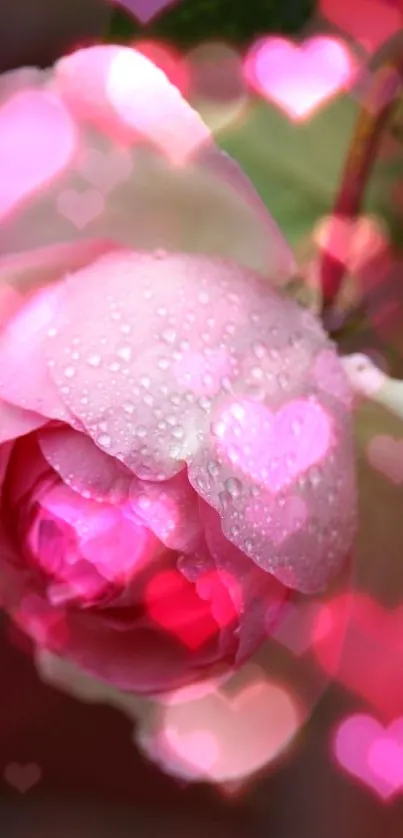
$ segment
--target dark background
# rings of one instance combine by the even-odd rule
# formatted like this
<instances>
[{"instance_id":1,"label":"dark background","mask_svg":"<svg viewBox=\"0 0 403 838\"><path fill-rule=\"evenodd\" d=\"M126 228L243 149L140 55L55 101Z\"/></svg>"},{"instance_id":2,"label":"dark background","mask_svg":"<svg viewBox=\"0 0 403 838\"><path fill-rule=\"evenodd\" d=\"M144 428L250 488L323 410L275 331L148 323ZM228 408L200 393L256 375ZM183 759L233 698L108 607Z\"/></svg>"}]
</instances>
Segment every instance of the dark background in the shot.
<instances>
[{"instance_id":1,"label":"dark background","mask_svg":"<svg viewBox=\"0 0 403 838\"><path fill-rule=\"evenodd\" d=\"M0 835L4 838L149 838L253 838L403 838L403 810L401 802L383 805L372 794L331 765L328 754L328 739L333 726L346 712L367 711L335 684L328 689L294 751L282 767L257 780L241 799L223 800L215 789L203 785L182 786L141 759L131 742L131 724L123 715L107 707L82 704L41 683L29 655L10 640L5 623L0 638L1 671L0 768ZM139 33L139 27L132 26L127 15L98 0L15 0L0 5L0 71L26 64L48 65L67 49L105 37L123 39ZM231 0L183 0L182 4L161 16L150 27L144 28L144 36L161 35L179 46L189 46L212 36L242 45L262 32L295 32L306 23L315 5L309 0ZM385 572L380 567L374 544L371 586L386 603L403 592L403 575L396 563ZM24 794L10 787L2 775L9 762L38 764L43 775L38 783ZM375 508L379 500L368 498L367 509ZM367 537L372 544L377 540L374 529ZM387 492L382 501L390 508Z\"/></svg>"}]
</instances>

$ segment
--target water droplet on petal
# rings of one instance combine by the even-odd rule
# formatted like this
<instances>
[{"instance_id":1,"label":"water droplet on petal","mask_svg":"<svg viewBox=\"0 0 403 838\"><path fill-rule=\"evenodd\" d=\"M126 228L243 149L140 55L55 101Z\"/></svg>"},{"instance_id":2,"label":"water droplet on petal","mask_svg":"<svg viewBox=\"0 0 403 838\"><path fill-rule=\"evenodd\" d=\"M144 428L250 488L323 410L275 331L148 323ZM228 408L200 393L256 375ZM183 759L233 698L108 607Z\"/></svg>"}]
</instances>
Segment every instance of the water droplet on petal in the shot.
<instances>
[{"instance_id":1,"label":"water droplet on petal","mask_svg":"<svg viewBox=\"0 0 403 838\"><path fill-rule=\"evenodd\" d=\"M92 354L87 358L87 362L90 366L94 367L98 367L101 363L101 358L99 354Z\"/></svg>"},{"instance_id":2,"label":"water droplet on petal","mask_svg":"<svg viewBox=\"0 0 403 838\"><path fill-rule=\"evenodd\" d=\"M236 478L228 478L225 483L225 488L232 498L239 497L242 493L242 483Z\"/></svg>"},{"instance_id":3,"label":"water droplet on petal","mask_svg":"<svg viewBox=\"0 0 403 838\"><path fill-rule=\"evenodd\" d=\"M184 433L183 429L179 426L174 426L176 427L173 427L171 432L173 437L177 439L182 439L184 435Z\"/></svg>"},{"instance_id":4,"label":"water droplet on petal","mask_svg":"<svg viewBox=\"0 0 403 838\"><path fill-rule=\"evenodd\" d=\"M218 498L219 501L223 510L226 511L231 502L231 496L227 491L223 491L219 493Z\"/></svg>"},{"instance_id":5,"label":"water droplet on petal","mask_svg":"<svg viewBox=\"0 0 403 838\"><path fill-rule=\"evenodd\" d=\"M76 372L75 368L73 366L69 366L65 368L64 373L67 378L71 378L75 376Z\"/></svg>"},{"instance_id":6,"label":"water droplet on petal","mask_svg":"<svg viewBox=\"0 0 403 838\"><path fill-rule=\"evenodd\" d=\"M322 476L320 470L316 467L314 467L310 469L308 478L309 480L310 485L314 488L316 488L320 483L322 479Z\"/></svg>"},{"instance_id":7,"label":"water droplet on petal","mask_svg":"<svg viewBox=\"0 0 403 838\"><path fill-rule=\"evenodd\" d=\"M289 377L288 375L284 373L280 373L277 378L278 384L281 389L285 389L289 383Z\"/></svg>"},{"instance_id":8,"label":"water droplet on petal","mask_svg":"<svg viewBox=\"0 0 403 838\"><path fill-rule=\"evenodd\" d=\"M98 437L97 441L101 447L109 448L111 445L111 437L107 434L102 434Z\"/></svg>"},{"instance_id":9,"label":"water droplet on petal","mask_svg":"<svg viewBox=\"0 0 403 838\"><path fill-rule=\"evenodd\" d=\"M207 471L212 477L217 476L218 472L219 474L219 469L218 464L214 461L210 461L207 465Z\"/></svg>"},{"instance_id":10,"label":"water droplet on petal","mask_svg":"<svg viewBox=\"0 0 403 838\"><path fill-rule=\"evenodd\" d=\"M127 362L131 361L132 354L132 350L131 346L127 345L122 345L124 346L118 347L117 352L118 357L119 357Z\"/></svg>"},{"instance_id":11,"label":"water droplet on petal","mask_svg":"<svg viewBox=\"0 0 403 838\"><path fill-rule=\"evenodd\" d=\"M263 342L260 341L253 343L252 350L254 354L257 358L263 358L267 353L267 348L266 346Z\"/></svg>"},{"instance_id":12,"label":"water droplet on petal","mask_svg":"<svg viewBox=\"0 0 403 838\"><path fill-rule=\"evenodd\" d=\"M173 344L175 342L176 338L176 333L175 329L171 328L168 328L161 333L161 337L163 341L169 344Z\"/></svg>"}]
</instances>

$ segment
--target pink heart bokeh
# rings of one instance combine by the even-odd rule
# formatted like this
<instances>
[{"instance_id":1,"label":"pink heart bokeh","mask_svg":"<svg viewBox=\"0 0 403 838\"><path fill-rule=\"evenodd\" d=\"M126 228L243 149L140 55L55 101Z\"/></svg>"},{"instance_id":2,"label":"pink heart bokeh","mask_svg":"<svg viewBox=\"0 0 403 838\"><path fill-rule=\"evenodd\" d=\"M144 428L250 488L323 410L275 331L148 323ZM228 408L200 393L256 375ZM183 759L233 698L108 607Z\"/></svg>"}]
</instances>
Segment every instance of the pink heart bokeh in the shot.
<instances>
[{"instance_id":1,"label":"pink heart bokeh","mask_svg":"<svg viewBox=\"0 0 403 838\"><path fill-rule=\"evenodd\" d=\"M330 450L332 434L329 417L320 405L307 400L299 399L286 404L275 413L261 403L246 400L233 404L223 409L212 427L218 448L221 454L241 470L262 484L272 492L277 493L295 480L311 466L321 461Z\"/></svg>"},{"instance_id":2,"label":"pink heart bokeh","mask_svg":"<svg viewBox=\"0 0 403 838\"><path fill-rule=\"evenodd\" d=\"M145 744L148 751L158 755L164 765L169 765L175 775L187 778L197 778L217 782L242 780L268 764L280 754L293 738L300 727L305 711L299 700L280 685L269 681L259 667L252 665L244 671L244 684L239 685L235 694L228 695L223 691L181 704L174 704L161 709L160 726L152 740Z\"/></svg>"},{"instance_id":3,"label":"pink heart bokeh","mask_svg":"<svg viewBox=\"0 0 403 838\"><path fill-rule=\"evenodd\" d=\"M59 100L48 92L32 90L24 90L8 100L0 110L0 169L2 176L0 199L0 218L12 211L19 203L46 185L66 168L76 149L77 139L76 128L67 110Z\"/></svg>"},{"instance_id":4,"label":"pink heart bokeh","mask_svg":"<svg viewBox=\"0 0 403 838\"><path fill-rule=\"evenodd\" d=\"M325 36L315 36L298 45L279 37L269 37L257 42L246 55L244 70L247 82L268 100L280 106L290 118L296 121L306 119L321 105L350 86L354 76L355 64L346 44L334 38Z\"/></svg>"},{"instance_id":5,"label":"pink heart bokeh","mask_svg":"<svg viewBox=\"0 0 403 838\"><path fill-rule=\"evenodd\" d=\"M82 229L100 215L104 209L105 205L105 201L103 195L95 189L90 189L80 192L70 189L60 193L56 202L59 213L74 224L78 229Z\"/></svg>"},{"instance_id":6,"label":"pink heart bokeh","mask_svg":"<svg viewBox=\"0 0 403 838\"><path fill-rule=\"evenodd\" d=\"M4 771L4 778L7 783L22 794L24 794L41 780L42 776L41 768L35 763L20 764L15 762L7 765Z\"/></svg>"},{"instance_id":7,"label":"pink heart bokeh","mask_svg":"<svg viewBox=\"0 0 403 838\"><path fill-rule=\"evenodd\" d=\"M385 728L373 717L363 714L357 714L344 720L336 731L334 742L334 754L340 765L374 791L383 799L387 800L403 789L403 717L397 719Z\"/></svg>"},{"instance_id":8,"label":"pink heart bokeh","mask_svg":"<svg viewBox=\"0 0 403 838\"><path fill-rule=\"evenodd\" d=\"M322 16L345 33L356 42L360 44L370 53L376 52L384 43L395 36L402 29L402 12L398 7L398 3L386 2L382 0L355 0L351 3L338 0L320 0L320 12Z\"/></svg>"},{"instance_id":9,"label":"pink heart bokeh","mask_svg":"<svg viewBox=\"0 0 403 838\"><path fill-rule=\"evenodd\" d=\"M166 8L178 3L180 0L114 0L115 4L121 6L134 15L141 23L146 24L150 22L155 17Z\"/></svg>"}]
</instances>

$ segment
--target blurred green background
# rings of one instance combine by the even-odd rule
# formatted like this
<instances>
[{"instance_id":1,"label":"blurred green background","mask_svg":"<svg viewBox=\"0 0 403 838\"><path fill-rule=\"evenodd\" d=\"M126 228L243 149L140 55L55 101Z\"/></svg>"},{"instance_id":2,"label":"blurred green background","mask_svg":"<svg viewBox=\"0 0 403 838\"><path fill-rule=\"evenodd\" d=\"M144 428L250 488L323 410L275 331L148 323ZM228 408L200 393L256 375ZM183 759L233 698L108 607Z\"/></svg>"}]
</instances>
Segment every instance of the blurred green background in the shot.
<instances>
[{"instance_id":1,"label":"blurred green background","mask_svg":"<svg viewBox=\"0 0 403 838\"><path fill-rule=\"evenodd\" d=\"M205 40L216 39L243 46L249 43L256 35L274 32L289 34L297 32L309 19L314 12L316 4L315 0L182 0L178 4L161 12L146 26L142 25L122 7L117 6L113 13L109 34L111 39L125 39L139 36L143 37L160 38L181 48L188 48Z\"/></svg>"}]
</instances>

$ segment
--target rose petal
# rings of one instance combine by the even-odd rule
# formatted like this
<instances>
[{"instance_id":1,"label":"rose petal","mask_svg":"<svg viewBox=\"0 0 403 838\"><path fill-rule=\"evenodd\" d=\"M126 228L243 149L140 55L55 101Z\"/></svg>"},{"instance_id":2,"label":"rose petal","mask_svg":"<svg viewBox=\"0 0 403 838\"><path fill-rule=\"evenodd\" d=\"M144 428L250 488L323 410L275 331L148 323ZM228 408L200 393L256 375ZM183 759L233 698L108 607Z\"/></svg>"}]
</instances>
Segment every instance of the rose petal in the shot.
<instances>
[{"instance_id":1,"label":"rose petal","mask_svg":"<svg viewBox=\"0 0 403 838\"><path fill-rule=\"evenodd\" d=\"M21 306L24 301L24 295L45 285L61 278L68 272L76 271L112 250L116 251L118 245L107 240L90 240L81 242L64 244L57 244L20 253L9 253L0 259L0 274L1 292L6 282L13 290L13 306L8 302L9 314L13 314L17 308L17 300ZM4 312L1 298L0 303L0 313Z\"/></svg>"},{"instance_id":2,"label":"rose petal","mask_svg":"<svg viewBox=\"0 0 403 838\"><path fill-rule=\"evenodd\" d=\"M41 427L46 423L46 419L41 416L30 411L21 409L4 401L0 401L0 445L6 441L13 440Z\"/></svg>"},{"instance_id":3,"label":"rose petal","mask_svg":"<svg viewBox=\"0 0 403 838\"><path fill-rule=\"evenodd\" d=\"M58 285L38 292L24 305L6 325L0 335L0 397L16 405L54 419L69 421L71 416L60 398L49 374L43 347L45 335L55 316L56 306L60 301L62 286Z\"/></svg>"},{"instance_id":4,"label":"rose petal","mask_svg":"<svg viewBox=\"0 0 403 838\"><path fill-rule=\"evenodd\" d=\"M36 435L41 450L47 462L62 477L63 483L86 498L106 503L115 503L124 502L128 496L132 477L131 473L125 469L123 465L99 449L90 438L68 427L49 428Z\"/></svg>"},{"instance_id":5,"label":"rose petal","mask_svg":"<svg viewBox=\"0 0 403 838\"><path fill-rule=\"evenodd\" d=\"M198 497L188 480L185 470L160 484L133 478L130 487L130 507L138 519L154 532L161 542L171 549L190 554L197 548L203 537L203 530L199 516Z\"/></svg>"},{"instance_id":6,"label":"rose petal","mask_svg":"<svg viewBox=\"0 0 403 838\"><path fill-rule=\"evenodd\" d=\"M96 264L65 279L63 304L54 315L54 336L47 340L45 354L52 360L51 375L70 413L79 420L95 443L110 456L114 456L142 480L160 481L170 479L189 462L189 479L195 490L215 509L223 509L224 535L258 564L287 585L309 592L322 588L328 578L339 566L351 544L354 517L353 462L350 433L350 410L311 375L313 361L322 351L335 352L322 329L308 327L307 313L252 274L243 272L237 265L204 257L140 253L106 256ZM225 412L239 406L261 418L247 421L251 441L241 436L250 453L231 455L237 437L236 416L231 446L217 430ZM288 501L280 517L288 532L272 534L265 510L272 505L265 494L268 490L278 496L275 503ZM298 523L288 504L302 503L286 494L301 495L305 523ZM244 485L243 499L232 504L232 483ZM197 376L192 380L192 359L202 357L206 363L204 374L197 363ZM259 455L257 472L249 467L257 452L257 442L264 444L264 454ZM231 375L222 377L221 358L226 351ZM251 514L245 502L252 488L257 494ZM182 357L188 359L190 379L178 365ZM209 379L208 396L200 388L200 381ZM237 515L242 520L237 535L233 534ZM338 529L341 514L344 524L341 535ZM76 359L66 366L67 357ZM298 427L307 431L298 435Z\"/></svg>"},{"instance_id":7,"label":"rose petal","mask_svg":"<svg viewBox=\"0 0 403 838\"><path fill-rule=\"evenodd\" d=\"M130 49L109 45L80 50L57 63L51 80L43 73L43 83L52 96L60 96L78 121L81 132L79 146L68 171L64 171L63 178L48 184L3 224L0 233L0 251L28 249L51 243L88 238L86 224L79 231L73 222L55 210L62 190L82 191L82 181L77 172L79 154L89 145L93 151L105 156L106 166L110 143L116 150L116 142L128 144L133 158L132 174L127 181L111 191L105 199L105 208L91 224L93 235L111 238L128 247L165 247L169 249L213 253L237 259L241 263L257 269L274 281L283 281L284 276L296 269L290 249L250 183L236 164L214 146L208 130L200 118L161 71L144 56ZM126 109L120 115L108 98L111 64L134 62L143 68L141 88L137 88L138 98L130 111L132 126L128 123ZM168 137L170 144L176 138L195 144L195 136L203 141L186 165L174 166L164 145ZM161 123L161 102L169 118ZM138 142L139 126L143 133L141 147ZM151 123L147 120L152 106Z\"/></svg>"}]
</instances>

